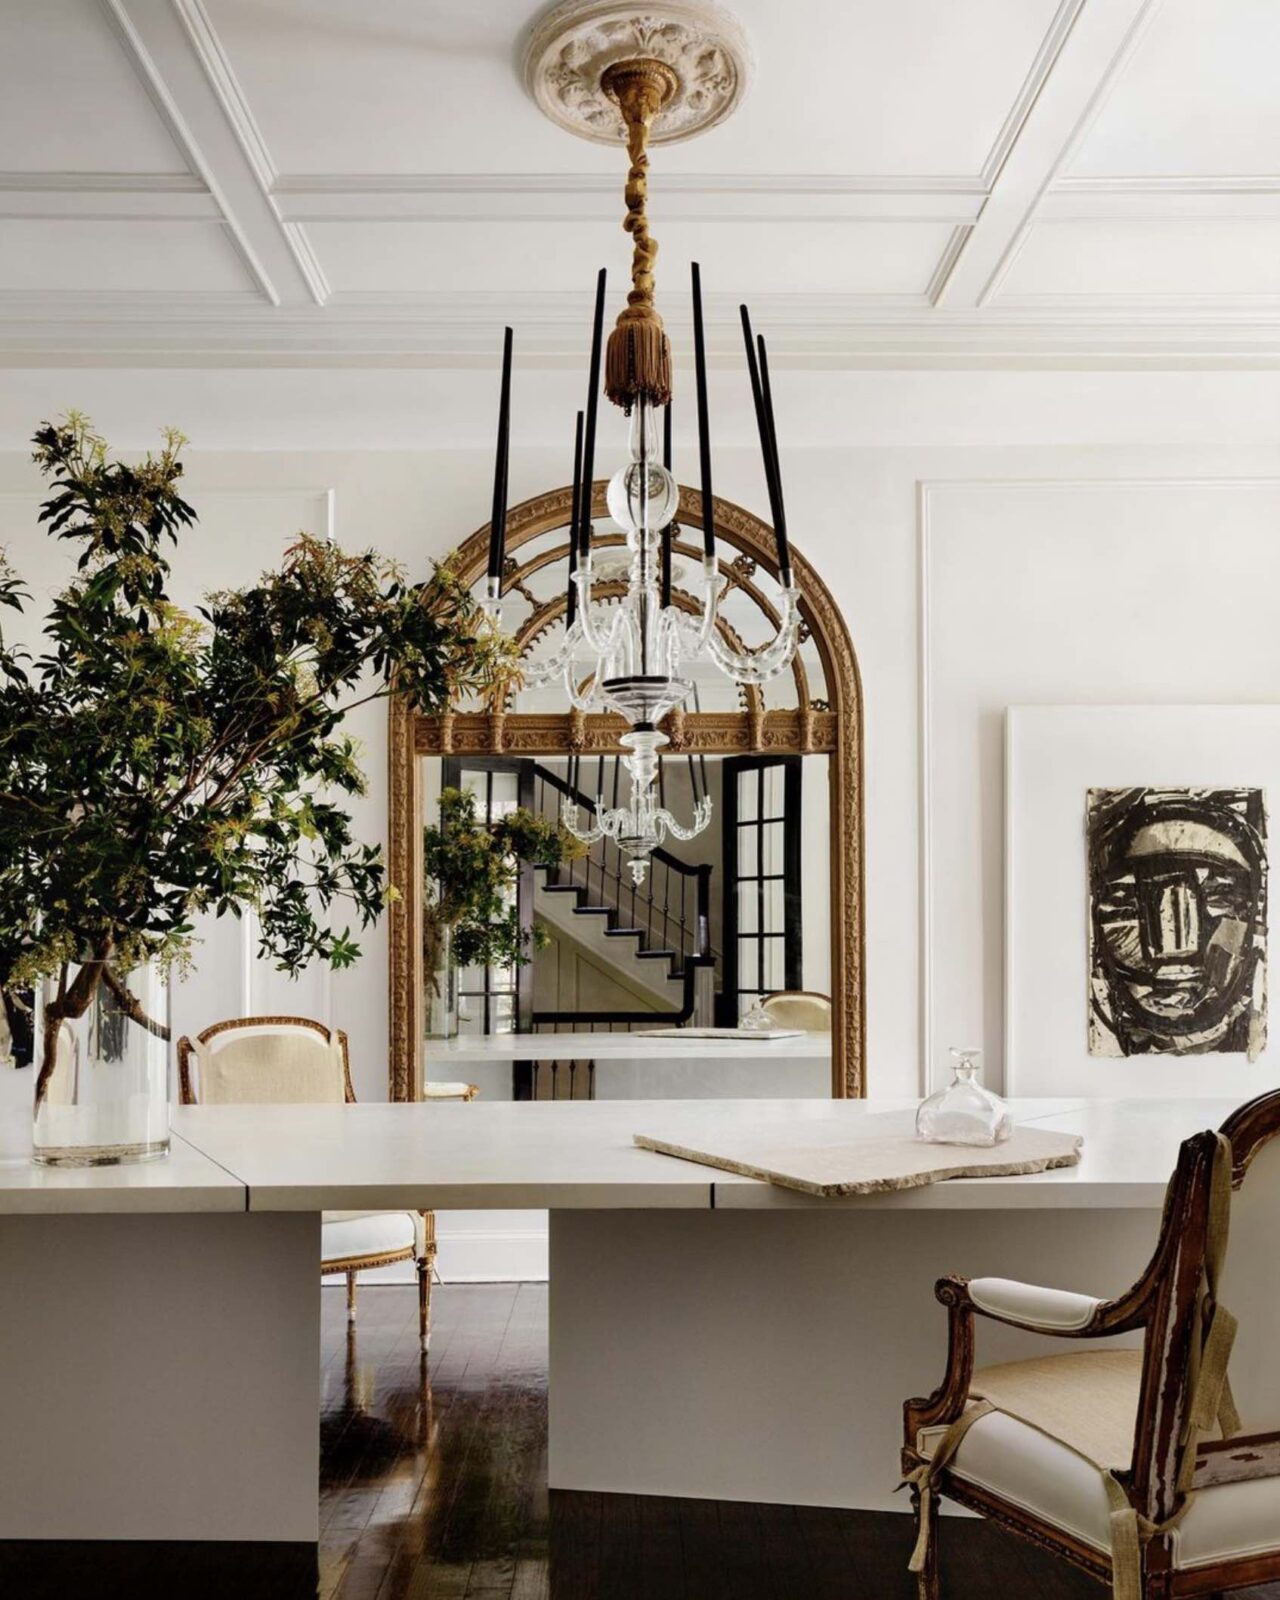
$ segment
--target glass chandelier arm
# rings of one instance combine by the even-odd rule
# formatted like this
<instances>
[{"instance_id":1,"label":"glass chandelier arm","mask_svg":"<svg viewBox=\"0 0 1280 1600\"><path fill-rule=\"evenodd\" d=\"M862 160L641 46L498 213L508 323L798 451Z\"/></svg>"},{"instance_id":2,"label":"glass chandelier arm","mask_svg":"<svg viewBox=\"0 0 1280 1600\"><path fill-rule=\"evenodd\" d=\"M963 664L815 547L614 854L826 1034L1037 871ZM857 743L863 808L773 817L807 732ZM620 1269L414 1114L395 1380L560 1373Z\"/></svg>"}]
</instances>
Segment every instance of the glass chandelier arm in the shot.
<instances>
[{"instance_id":1,"label":"glass chandelier arm","mask_svg":"<svg viewBox=\"0 0 1280 1600\"><path fill-rule=\"evenodd\" d=\"M561 822L566 831L584 844L592 844L603 838L611 831L607 826L610 816L606 813L596 812L596 821L584 828L579 826L579 805L567 797L562 801L561 812Z\"/></svg>"},{"instance_id":2,"label":"glass chandelier arm","mask_svg":"<svg viewBox=\"0 0 1280 1600\"><path fill-rule=\"evenodd\" d=\"M655 809L654 819L659 844L668 832L677 839L687 841L698 835L710 824L713 808L713 802L709 796L704 796L695 805L691 826L685 828L664 808Z\"/></svg>"},{"instance_id":3,"label":"glass chandelier arm","mask_svg":"<svg viewBox=\"0 0 1280 1600\"><path fill-rule=\"evenodd\" d=\"M619 608L610 615L603 629L599 626L597 613L592 610L592 565L588 556L573 576L578 598L578 616L576 622L581 631L580 637L590 652L598 657L608 657L616 649L619 624L626 608Z\"/></svg>"},{"instance_id":4,"label":"glass chandelier arm","mask_svg":"<svg viewBox=\"0 0 1280 1600\"><path fill-rule=\"evenodd\" d=\"M696 655L706 650L709 642L714 635L720 600L727 586L727 580L720 574L718 556L704 557L702 585L703 596L701 614L691 641L691 653Z\"/></svg>"},{"instance_id":5,"label":"glass chandelier arm","mask_svg":"<svg viewBox=\"0 0 1280 1600\"><path fill-rule=\"evenodd\" d=\"M566 628L561 644L548 655L528 660L522 668L525 687L538 688L564 673L570 664L581 641L581 628L576 620Z\"/></svg>"},{"instance_id":6,"label":"glass chandelier arm","mask_svg":"<svg viewBox=\"0 0 1280 1600\"><path fill-rule=\"evenodd\" d=\"M590 678L590 688L584 693L579 689L573 663L571 660L565 667L564 678L566 692L573 708L586 713L592 713L601 710L601 701L598 690L601 679L601 673L598 666Z\"/></svg>"},{"instance_id":7,"label":"glass chandelier arm","mask_svg":"<svg viewBox=\"0 0 1280 1600\"><path fill-rule=\"evenodd\" d=\"M720 669L739 683L760 683L786 669L794 656L799 636L800 615L799 608L800 591L795 588L783 589L783 606L777 633L773 639L754 649L737 650L728 644L718 632L713 632L707 641L706 649Z\"/></svg>"}]
</instances>

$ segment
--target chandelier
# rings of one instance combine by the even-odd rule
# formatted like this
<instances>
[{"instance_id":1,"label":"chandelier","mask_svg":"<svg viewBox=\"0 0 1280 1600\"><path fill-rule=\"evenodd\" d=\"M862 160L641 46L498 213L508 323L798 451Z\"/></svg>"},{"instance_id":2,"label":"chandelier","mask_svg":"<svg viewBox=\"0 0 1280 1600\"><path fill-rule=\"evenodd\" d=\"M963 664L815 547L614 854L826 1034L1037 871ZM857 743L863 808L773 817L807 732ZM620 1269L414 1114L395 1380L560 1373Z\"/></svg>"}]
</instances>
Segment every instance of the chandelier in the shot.
<instances>
[{"instance_id":1,"label":"chandelier","mask_svg":"<svg viewBox=\"0 0 1280 1600\"><path fill-rule=\"evenodd\" d=\"M603 339L606 272L598 272L586 406L576 419L564 634L557 648L525 665L524 680L531 688L561 680L570 704L583 712L614 712L629 725L619 741L631 789L625 805L609 807L599 794L585 822L576 798L563 801L563 827L586 844L608 837L622 850L635 884L643 882L652 852L668 837L691 840L711 823L712 803L704 788L685 824L660 803L659 767L668 738L657 724L696 695L690 670L708 660L737 685L759 685L786 670L796 653L800 631L799 592L792 577L765 340L753 335L748 310L741 306L742 334L775 537L781 604L775 636L757 648L740 647L720 616L727 583L716 555L704 327L699 266L691 268L703 553L696 593L673 599L671 566L681 492L671 470L672 363L669 340L654 302L656 245L646 215L649 139L654 117L678 92L680 79L668 62L644 56L614 61L601 74L599 87L622 115L629 157L624 228L633 238L630 292L605 346ZM624 533L628 562L623 595L617 597L618 573L597 574L591 508L602 347L604 393L630 417L630 459L608 480L607 511ZM500 626L505 543L512 331L505 332L487 579L482 604L493 626Z\"/></svg>"}]
</instances>

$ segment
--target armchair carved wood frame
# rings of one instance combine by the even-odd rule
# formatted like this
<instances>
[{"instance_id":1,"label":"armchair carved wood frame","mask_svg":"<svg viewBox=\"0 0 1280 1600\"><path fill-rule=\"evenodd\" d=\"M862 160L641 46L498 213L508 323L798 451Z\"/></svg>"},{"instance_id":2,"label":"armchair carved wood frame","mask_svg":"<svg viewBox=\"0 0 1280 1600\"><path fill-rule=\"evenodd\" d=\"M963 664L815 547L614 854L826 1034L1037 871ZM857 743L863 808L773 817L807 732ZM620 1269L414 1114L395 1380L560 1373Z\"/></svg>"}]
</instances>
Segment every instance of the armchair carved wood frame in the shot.
<instances>
[{"instance_id":1,"label":"armchair carved wood frame","mask_svg":"<svg viewBox=\"0 0 1280 1600\"><path fill-rule=\"evenodd\" d=\"M322 1277L345 1273L347 1286L348 1322L355 1321L357 1300L357 1275L360 1271L413 1260L417 1271L420 1345L425 1351L429 1343L431 1291L438 1249L434 1211L412 1212L419 1219L412 1241L390 1249L366 1250L359 1254L323 1255L320 1269ZM342 1068L342 1100L351 1105L356 1102L350 1071L348 1035L341 1029L332 1030L316 1020L293 1016L258 1016L217 1022L197 1035L197 1043L203 1047L220 1035L241 1029L300 1028L312 1030L327 1044L335 1040L340 1052ZM183 1105L198 1104L198 1092L192 1069L197 1050L191 1039L180 1037L177 1049L180 1098ZM473 1085L459 1085L455 1098L473 1100L477 1092Z\"/></svg>"},{"instance_id":2,"label":"armchair carved wood frame","mask_svg":"<svg viewBox=\"0 0 1280 1600\"><path fill-rule=\"evenodd\" d=\"M1158 1242L1147 1269L1129 1290L1114 1300L1097 1302L1085 1322L1069 1327L997 1312L976 1303L967 1279L947 1276L936 1283L936 1297L948 1309L949 1347L945 1380L931 1396L905 1402L903 1472L908 1475L927 1464L919 1443L922 1429L946 1428L966 1411L974 1372L976 1315L1028 1331L1081 1341L1143 1330L1136 1428L1130 1467L1114 1475L1141 1519L1161 1529L1177 1516L1188 1497L1178 1487L1184 1433L1193 1386L1193 1334L1199 1317L1210 1222L1211 1179L1218 1136L1207 1131L1184 1141L1166 1196ZM1104 1583L1113 1578L1110 1557L1035 1513L960 1476L952 1463L933 1472L931 1495L911 1491L918 1520L923 1506L930 1524L925 1565L919 1576L920 1600L936 1600L940 1593L937 1528L939 1498L943 1496L986 1517L1016 1535L1071 1562ZM1280 1531L1276 1549L1178 1568L1173 1532L1156 1532L1143 1546L1141 1590L1145 1600L1220 1595L1230 1590L1280 1579ZM1280 1430L1199 1442L1191 1491L1280 1475ZM1238 1192L1257 1153L1280 1132L1280 1092L1271 1092L1237 1109L1220 1130L1230 1142L1232 1190Z\"/></svg>"}]
</instances>

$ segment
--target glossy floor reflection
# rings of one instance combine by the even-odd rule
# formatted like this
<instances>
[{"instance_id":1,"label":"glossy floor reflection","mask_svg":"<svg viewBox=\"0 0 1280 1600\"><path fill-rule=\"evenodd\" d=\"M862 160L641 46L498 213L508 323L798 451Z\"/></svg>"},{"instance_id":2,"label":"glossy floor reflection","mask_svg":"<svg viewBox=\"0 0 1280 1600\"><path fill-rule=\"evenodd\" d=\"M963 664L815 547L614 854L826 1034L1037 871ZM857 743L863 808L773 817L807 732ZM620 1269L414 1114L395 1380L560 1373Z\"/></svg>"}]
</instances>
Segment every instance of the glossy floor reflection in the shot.
<instances>
[{"instance_id":1,"label":"glossy floor reflection","mask_svg":"<svg viewBox=\"0 0 1280 1600\"><path fill-rule=\"evenodd\" d=\"M360 1323L349 1337L342 1290L323 1291L321 1540L319 1551L219 1545L0 1545L0 1594L34 1600L345 1600L915 1600L905 1567L912 1535L906 1516L611 1495L551 1493L546 1490L546 1289L542 1284L443 1287L434 1295L434 1348L425 1364L417 1353L415 1289L371 1286L360 1293ZM949 1521L943 1549L946 1600L1101 1600L1102 1588L980 1522ZM1280 1586L1237 1592L1241 1600L1280 1600Z\"/></svg>"}]
</instances>

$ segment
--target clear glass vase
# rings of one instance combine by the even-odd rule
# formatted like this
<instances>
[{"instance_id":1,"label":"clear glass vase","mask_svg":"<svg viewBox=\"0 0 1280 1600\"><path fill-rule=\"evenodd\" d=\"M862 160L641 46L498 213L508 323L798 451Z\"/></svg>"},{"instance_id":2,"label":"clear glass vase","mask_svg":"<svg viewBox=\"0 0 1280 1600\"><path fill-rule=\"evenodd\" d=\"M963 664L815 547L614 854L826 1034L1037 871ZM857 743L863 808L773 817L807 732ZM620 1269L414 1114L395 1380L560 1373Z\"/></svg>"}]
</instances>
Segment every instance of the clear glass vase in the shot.
<instances>
[{"instance_id":1,"label":"clear glass vase","mask_svg":"<svg viewBox=\"0 0 1280 1600\"><path fill-rule=\"evenodd\" d=\"M458 975L452 952L452 929L446 926L440 929L436 942L436 959L434 969L427 977L427 992L428 1010L427 1037L436 1040L454 1039L459 1033L458 999Z\"/></svg>"},{"instance_id":2,"label":"clear glass vase","mask_svg":"<svg viewBox=\"0 0 1280 1600\"><path fill-rule=\"evenodd\" d=\"M916 1116L916 1137L924 1141L946 1144L989 1147L1008 1140L1012 1131L1012 1122L1005 1103L976 1081L979 1050L952 1048L950 1052L955 1061L955 1073L951 1083L922 1101Z\"/></svg>"},{"instance_id":3,"label":"clear glass vase","mask_svg":"<svg viewBox=\"0 0 1280 1600\"><path fill-rule=\"evenodd\" d=\"M78 1015L73 1015L75 984L82 969L68 967L63 983L49 979L36 995L36 1068L33 1157L38 1164L57 1166L96 1166L151 1160L168 1154L169 994L168 969L148 964L123 975L109 968Z\"/></svg>"}]
</instances>

